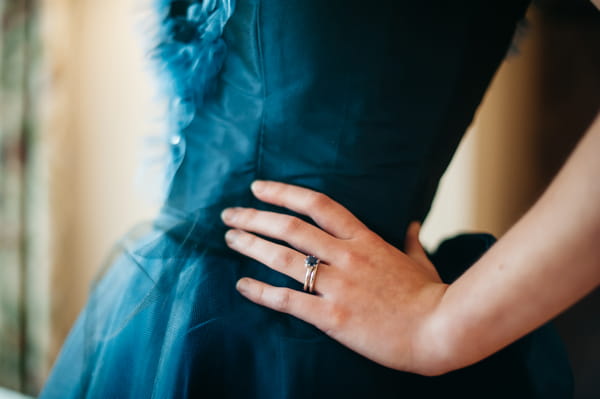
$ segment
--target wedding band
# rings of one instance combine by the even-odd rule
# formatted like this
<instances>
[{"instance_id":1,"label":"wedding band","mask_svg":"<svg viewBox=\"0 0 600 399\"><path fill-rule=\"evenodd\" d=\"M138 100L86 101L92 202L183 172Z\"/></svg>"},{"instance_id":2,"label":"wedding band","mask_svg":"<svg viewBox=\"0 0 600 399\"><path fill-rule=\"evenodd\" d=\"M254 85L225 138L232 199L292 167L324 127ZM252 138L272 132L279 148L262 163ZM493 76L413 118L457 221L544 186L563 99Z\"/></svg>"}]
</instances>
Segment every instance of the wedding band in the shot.
<instances>
[{"instance_id":1,"label":"wedding band","mask_svg":"<svg viewBox=\"0 0 600 399\"><path fill-rule=\"evenodd\" d=\"M309 281L310 283L310 277L313 271L313 269L308 267L307 266L306 271L304 283L304 291L308 291Z\"/></svg>"},{"instance_id":2,"label":"wedding band","mask_svg":"<svg viewBox=\"0 0 600 399\"><path fill-rule=\"evenodd\" d=\"M316 266L312 268L312 270L309 281L308 290L309 293L313 293L314 291L314 285L316 277L318 267L318 263Z\"/></svg>"},{"instance_id":3,"label":"wedding band","mask_svg":"<svg viewBox=\"0 0 600 399\"><path fill-rule=\"evenodd\" d=\"M304 290L310 293L314 293L314 285L317 271L320 260L316 257L312 255L307 255L305 259L305 263L306 271L304 283Z\"/></svg>"}]
</instances>

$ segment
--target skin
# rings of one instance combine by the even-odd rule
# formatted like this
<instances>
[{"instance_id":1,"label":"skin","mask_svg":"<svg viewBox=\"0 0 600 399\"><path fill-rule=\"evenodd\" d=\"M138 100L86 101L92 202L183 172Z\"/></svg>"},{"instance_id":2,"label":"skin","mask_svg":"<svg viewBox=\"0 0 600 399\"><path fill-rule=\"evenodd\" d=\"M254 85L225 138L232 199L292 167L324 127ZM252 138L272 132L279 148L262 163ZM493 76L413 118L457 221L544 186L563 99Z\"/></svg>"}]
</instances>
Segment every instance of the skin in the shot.
<instances>
[{"instance_id":1,"label":"skin","mask_svg":"<svg viewBox=\"0 0 600 399\"><path fill-rule=\"evenodd\" d=\"M451 285L444 284L425 254L418 237L420 225L412 223L407 231L405 252L398 250L369 229L345 208L324 194L300 187L277 182L255 181L250 188L258 199L311 217L319 227L315 227L293 216L247 208L228 208L221 214L225 224L231 227L225 238L229 247L301 282L305 278L304 254L313 254L321 259L315 285L316 295L270 285L248 278L240 279L236 286L240 293L255 303L292 315L312 324L342 344L370 359L387 367L431 376L445 373L474 363L490 355L548 321L600 285L600 179L600 118L597 118L551 185L526 215L475 264ZM259 237L254 233L288 242L289 248Z\"/></svg>"}]
</instances>

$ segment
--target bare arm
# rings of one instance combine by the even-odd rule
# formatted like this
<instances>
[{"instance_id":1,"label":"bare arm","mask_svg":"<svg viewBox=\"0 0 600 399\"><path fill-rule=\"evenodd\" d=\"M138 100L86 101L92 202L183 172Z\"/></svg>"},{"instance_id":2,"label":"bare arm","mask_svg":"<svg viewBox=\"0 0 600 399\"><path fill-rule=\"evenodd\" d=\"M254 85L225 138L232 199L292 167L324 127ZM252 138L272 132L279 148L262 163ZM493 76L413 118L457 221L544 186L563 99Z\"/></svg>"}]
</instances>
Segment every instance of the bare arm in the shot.
<instances>
[{"instance_id":1,"label":"bare arm","mask_svg":"<svg viewBox=\"0 0 600 399\"><path fill-rule=\"evenodd\" d=\"M447 355L440 365L445 371L462 367L484 358L539 326L572 305L600 284L600 117L598 117L545 193L521 220L504 236L471 268L448 288L432 320L432 333L448 339L441 343L440 353Z\"/></svg>"}]
</instances>

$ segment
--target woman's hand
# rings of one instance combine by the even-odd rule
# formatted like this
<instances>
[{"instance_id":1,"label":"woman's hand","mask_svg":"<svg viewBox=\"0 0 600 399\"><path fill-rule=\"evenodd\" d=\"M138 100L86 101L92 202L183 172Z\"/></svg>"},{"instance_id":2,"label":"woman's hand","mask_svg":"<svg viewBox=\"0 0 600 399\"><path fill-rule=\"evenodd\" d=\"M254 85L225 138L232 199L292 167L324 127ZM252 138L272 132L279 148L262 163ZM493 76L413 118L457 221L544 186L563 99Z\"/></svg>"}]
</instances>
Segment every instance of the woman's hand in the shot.
<instances>
[{"instance_id":1,"label":"woman's hand","mask_svg":"<svg viewBox=\"0 0 600 399\"><path fill-rule=\"evenodd\" d=\"M320 193L294 186L272 182L260 182L253 185L253 190L258 199L310 216L320 228L286 215L249 209L230 209L223 214L226 224L234 228L225 237L232 248L303 283L305 254L311 254L323 259L316 278L316 296L241 278L237 288L249 299L270 308L291 314L312 324L351 349L385 366L427 375L435 375L472 364L490 355L543 324L600 285L598 238L600 234L600 187L598 183L600 136L600 116L598 116L565 165L541 198L504 236L450 286L442 283L418 242L418 225L411 225L407 234L406 254L391 246L371 231L342 206ZM296 250L264 240L249 231L288 242Z\"/></svg>"},{"instance_id":2,"label":"woman's hand","mask_svg":"<svg viewBox=\"0 0 600 399\"><path fill-rule=\"evenodd\" d=\"M276 182L256 181L251 188L258 199L311 217L320 228L289 215L246 208L228 208L222 214L224 222L234 229L227 231L226 240L229 247L303 283L306 271L304 263L307 253L318 257L321 261L317 271L315 286L316 295L270 285L248 278L241 279L237 285L238 291L252 301L278 311L288 313L314 325L342 344L380 364L396 369L428 375L439 374L443 371L440 344L433 315L447 288L428 259L418 239L420 225L414 222L408 229L404 253L386 242L369 229L345 208L325 195L305 188ZM293 249L261 238L251 232L287 242Z\"/></svg>"}]
</instances>

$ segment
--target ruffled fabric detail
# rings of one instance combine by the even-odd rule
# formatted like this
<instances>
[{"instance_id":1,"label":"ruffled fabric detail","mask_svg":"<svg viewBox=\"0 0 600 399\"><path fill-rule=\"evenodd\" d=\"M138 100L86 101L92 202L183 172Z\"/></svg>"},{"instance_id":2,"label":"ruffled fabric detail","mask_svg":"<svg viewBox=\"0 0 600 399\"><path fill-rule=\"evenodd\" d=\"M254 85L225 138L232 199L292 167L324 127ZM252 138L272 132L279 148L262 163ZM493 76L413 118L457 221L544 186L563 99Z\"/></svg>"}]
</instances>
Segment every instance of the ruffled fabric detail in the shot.
<instances>
[{"instance_id":1,"label":"ruffled fabric detail","mask_svg":"<svg viewBox=\"0 0 600 399\"><path fill-rule=\"evenodd\" d=\"M184 158L186 147L185 129L193 122L199 108L214 90L217 76L222 68L227 52L226 44L222 37L223 31L235 8L235 0L153 0L153 15L148 20L149 29L144 29L151 37L149 56L155 69L161 100L167 100L166 130L167 134L163 134L160 140L150 140L153 149L145 149L148 156L144 174L159 162L162 170L164 186L161 190L163 195L168 193L174 176Z\"/></svg>"}]
</instances>

